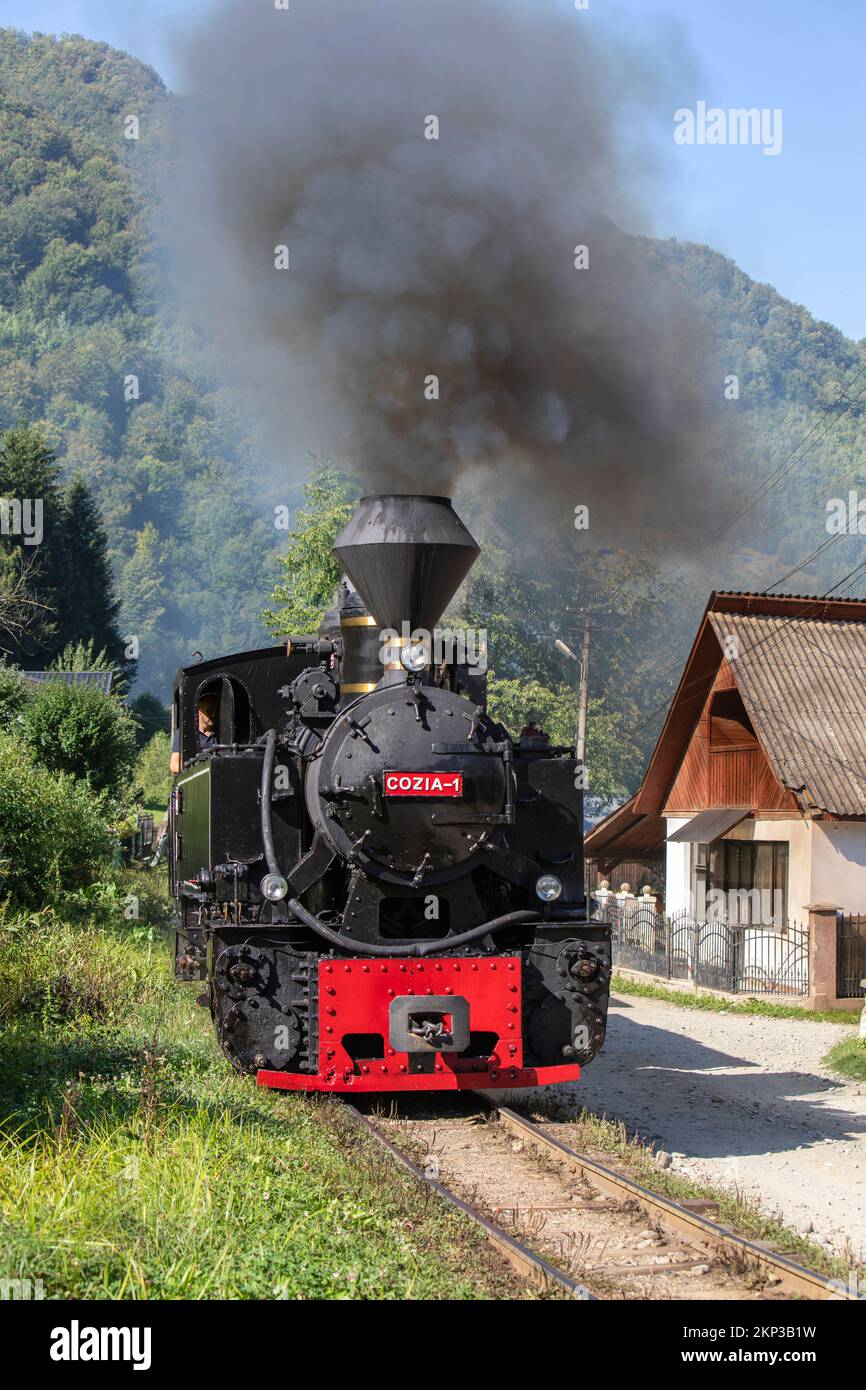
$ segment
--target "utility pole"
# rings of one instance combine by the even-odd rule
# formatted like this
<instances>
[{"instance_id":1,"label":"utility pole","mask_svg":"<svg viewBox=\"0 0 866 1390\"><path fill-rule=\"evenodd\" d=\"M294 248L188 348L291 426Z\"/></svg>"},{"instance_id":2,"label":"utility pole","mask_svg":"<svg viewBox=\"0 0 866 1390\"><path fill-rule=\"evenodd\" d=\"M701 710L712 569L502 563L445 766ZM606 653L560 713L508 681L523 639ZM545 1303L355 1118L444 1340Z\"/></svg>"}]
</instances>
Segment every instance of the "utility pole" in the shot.
<instances>
[{"instance_id":1,"label":"utility pole","mask_svg":"<svg viewBox=\"0 0 866 1390\"><path fill-rule=\"evenodd\" d=\"M580 662L579 711L576 752L577 767L582 770L585 766L586 729L588 702L588 663L591 623L590 614L584 614L583 642L580 659L575 653L560 637L555 640L555 646L570 659Z\"/></svg>"},{"instance_id":2,"label":"utility pole","mask_svg":"<svg viewBox=\"0 0 866 1390\"><path fill-rule=\"evenodd\" d=\"M576 755L576 761L581 768L585 765L586 726L588 702L588 664L590 637L590 619L588 615L584 619L583 641L580 668L579 716Z\"/></svg>"}]
</instances>

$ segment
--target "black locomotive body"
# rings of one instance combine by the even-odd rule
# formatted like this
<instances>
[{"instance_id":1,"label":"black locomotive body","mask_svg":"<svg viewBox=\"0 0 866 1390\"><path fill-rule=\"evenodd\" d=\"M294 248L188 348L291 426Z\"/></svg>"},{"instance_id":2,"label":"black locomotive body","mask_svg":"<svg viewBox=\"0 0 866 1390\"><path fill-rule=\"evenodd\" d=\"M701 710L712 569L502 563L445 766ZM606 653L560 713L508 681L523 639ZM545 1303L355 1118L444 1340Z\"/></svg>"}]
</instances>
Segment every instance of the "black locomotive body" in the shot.
<instances>
[{"instance_id":1,"label":"black locomotive body","mask_svg":"<svg viewBox=\"0 0 866 1390\"><path fill-rule=\"evenodd\" d=\"M173 709L183 760L170 811L170 874L180 911L175 974L203 982L221 1046L236 1067L268 1086L305 1090L423 1090L533 1085L575 1079L603 1042L610 980L610 930L588 918L583 886L582 793L573 749L556 747L531 727L515 740L486 713L485 673L444 634L434 643L435 624L476 557L477 547L446 499L393 495L364 499L334 548L345 575L337 605L315 633L276 647L185 667L176 680ZM204 695L219 699L211 746L201 747L197 712Z\"/></svg>"}]
</instances>

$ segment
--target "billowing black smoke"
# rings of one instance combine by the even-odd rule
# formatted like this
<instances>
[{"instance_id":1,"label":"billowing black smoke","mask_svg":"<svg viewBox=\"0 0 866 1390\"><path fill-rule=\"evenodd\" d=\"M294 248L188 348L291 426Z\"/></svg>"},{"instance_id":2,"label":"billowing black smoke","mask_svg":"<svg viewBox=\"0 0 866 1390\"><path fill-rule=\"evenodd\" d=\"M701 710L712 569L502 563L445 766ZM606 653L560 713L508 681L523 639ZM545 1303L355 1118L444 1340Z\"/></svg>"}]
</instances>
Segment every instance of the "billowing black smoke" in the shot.
<instances>
[{"instance_id":1,"label":"billowing black smoke","mask_svg":"<svg viewBox=\"0 0 866 1390\"><path fill-rule=\"evenodd\" d=\"M682 516L706 463L710 400L722 400L721 379L708 380L703 335L667 275L648 260L645 245L617 228L640 228L648 159L640 129L676 106L665 61L599 33L594 11L571 11L549 0L290 0L290 9L242 0L215 11L190 39L185 54L190 99L164 228L175 256L176 277L222 359L227 379L255 387L271 417L282 464L300 473L308 450L330 454L374 491L452 492L469 471L491 468L503 493L555 497L558 506L603 502L610 521L623 505L630 520ZM276 268L280 247L287 247L289 269Z\"/></svg>"}]
</instances>

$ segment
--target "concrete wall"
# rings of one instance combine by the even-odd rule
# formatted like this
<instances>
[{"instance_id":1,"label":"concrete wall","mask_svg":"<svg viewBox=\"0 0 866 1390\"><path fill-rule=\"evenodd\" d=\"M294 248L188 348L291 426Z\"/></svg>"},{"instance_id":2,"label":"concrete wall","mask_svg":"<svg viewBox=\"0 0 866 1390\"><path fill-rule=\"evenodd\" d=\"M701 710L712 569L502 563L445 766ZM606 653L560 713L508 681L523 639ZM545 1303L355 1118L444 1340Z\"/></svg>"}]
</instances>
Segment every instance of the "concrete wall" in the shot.
<instances>
[{"instance_id":1,"label":"concrete wall","mask_svg":"<svg viewBox=\"0 0 866 1390\"><path fill-rule=\"evenodd\" d=\"M813 825L811 879L812 902L830 903L848 913L861 914L866 912L866 822L843 822L815 821Z\"/></svg>"},{"instance_id":2,"label":"concrete wall","mask_svg":"<svg viewBox=\"0 0 866 1390\"><path fill-rule=\"evenodd\" d=\"M667 818L666 823L666 833L668 840L666 851L665 908L668 915L691 910L691 845L687 843L670 843L670 836L687 823L691 816L678 818Z\"/></svg>"}]
</instances>

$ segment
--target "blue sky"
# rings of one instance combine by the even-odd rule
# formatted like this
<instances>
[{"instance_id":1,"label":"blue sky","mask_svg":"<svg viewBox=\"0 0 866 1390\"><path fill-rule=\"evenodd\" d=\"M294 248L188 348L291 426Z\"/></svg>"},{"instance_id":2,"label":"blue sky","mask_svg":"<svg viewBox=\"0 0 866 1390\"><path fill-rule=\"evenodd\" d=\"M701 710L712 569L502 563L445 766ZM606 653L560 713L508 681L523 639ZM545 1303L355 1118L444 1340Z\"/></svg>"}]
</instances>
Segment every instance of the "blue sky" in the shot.
<instances>
[{"instance_id":1,"label":"blue sky","mask_svg":"<svg viewBox=\"0 0 866 1390\"><path fill-rule=\"evenodd\" d=\"M653 232L708 243L733 259L751 276L773 283L780 292L855 338L866 337L866 278L862 267L866 234L866 125L864 121L866 10L863 0L610 0L589 0L589 12L575 14L575 23L611 24L639 32L662 52L669 39L669 20L677 21L698 59L701 75L682 96L681 105L694 108L699 99L711 106L782 108L783 147L777 158L750 147L674 147L672 110L661 110L648 137L656 144L668 167L670 198L655 210ZM155 66L171 86L179 80L171 59L171 33L210 8L211 0L0 0L0 24L53 32L78 32L122 47ZM571 0L530 0L533 5L557 3L571 10Z\"/></svg>"}]
</instances>

